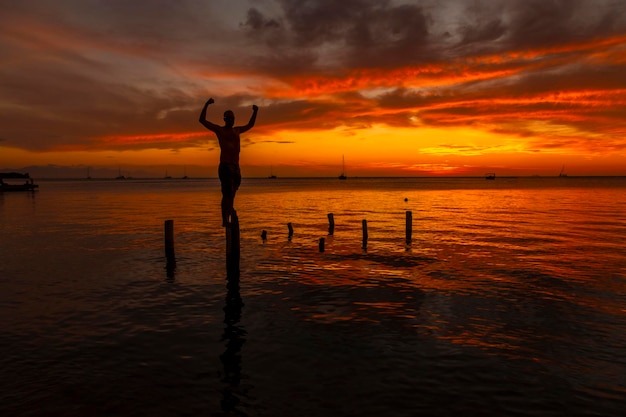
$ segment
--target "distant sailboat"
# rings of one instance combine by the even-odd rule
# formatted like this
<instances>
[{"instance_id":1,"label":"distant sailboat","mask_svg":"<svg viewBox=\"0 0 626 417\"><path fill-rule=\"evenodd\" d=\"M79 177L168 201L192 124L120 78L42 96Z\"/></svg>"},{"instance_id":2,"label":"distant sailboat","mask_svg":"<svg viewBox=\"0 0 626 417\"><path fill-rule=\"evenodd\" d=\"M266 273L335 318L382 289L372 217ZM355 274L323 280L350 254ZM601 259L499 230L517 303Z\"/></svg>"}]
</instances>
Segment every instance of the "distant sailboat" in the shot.
<instances>
[{"instance_id":1,"label":"distant sailboat","mask_svg":"<svg viewBox=\"0 0 626 417\"><path fill-rule=\"evenodd\" d=\"M118 169L118 176L114 179L119 180L124 180L127 178L123 175L122 175L121 171L121 167L119 168Z\"/></svg>"},{"instance_id":2,"label":"distant sailboat","mask_svg":"<svg viewBox=\"0 0 626 417\"><path fill-rule=\"evenodd\" d=\"M184 167L184 177L183 175L182 179L189 179L189 178L186 173L186 167Z\"/></svg>"},{"instance_id":3,"label":"distant sailboat","mask_svg":"<svg viewBox=\"0 0 626 417\"><path fill-rule=\"evenodd\" d=\"M270 179L276 179L277 177L277 176L273 174L273 167L270 167L270 175L267 177Z\"/></svg>"},{"instance_id":4,"label":"distant sailboat","mask_svg":"<svg viewBox=\"0 0 626 417\"><path fill-rule=\"evenodd\" d=\"M345 173L345 158L346 157L342 156L342 171L338 178L338 179L342 180L346 180L347 178L346 174Z\"/></svg>"},{"instance_id":5,"label":"distant sailboat","mask_svg":"<svg viewBox=\"0 0 626 417\"><path fill-rule=\"evenodd\" d=\"M496 176L496 174L494 173L486 173L485 175L485 179L490 180L495 180Z\"/></svg>"},{"instance_id":6,"label":"distant sailboat","mask_svg":"<svg viewBox=\"0 0 626 417\"><path fill-rule=\"evenodd\" d=\"M168 175L168 172L166 168L165 173L164 179L172 179L172 177Z\"/></svg>"},{"instance_id":7,"label":"distant sailboat","mask_svg":"<svg viewBox=\"0 0 626 417\"><path fill-rule=\"evenodd\" d=\"M565 166L564 164L559 174L559 177L565 177L569 176L565 173Z\"/></svg>"}]
</instances>

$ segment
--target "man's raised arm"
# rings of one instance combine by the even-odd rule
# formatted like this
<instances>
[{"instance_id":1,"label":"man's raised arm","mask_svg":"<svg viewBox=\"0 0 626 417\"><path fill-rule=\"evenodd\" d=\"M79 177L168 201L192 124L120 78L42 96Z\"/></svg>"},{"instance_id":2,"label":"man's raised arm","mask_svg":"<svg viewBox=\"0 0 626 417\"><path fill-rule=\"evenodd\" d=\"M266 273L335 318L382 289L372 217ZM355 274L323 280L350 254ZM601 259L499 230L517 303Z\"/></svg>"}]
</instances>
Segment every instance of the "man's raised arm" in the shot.
<instances>
[{"instance_id":1,"label":"man's raised arm","mask_svg":"<svg viewBox=\"0 0 626 417\"><path fill-rule=\"evenodd\" d=\"M210 98L204 105L199 117L199 122L208 129L212 131L215 131L219 126L213 123L206 120L206 115L208 106L213 103L214 103L214 99Z\"/></svg>"},{"instance_id":2,"label":"man's raised arm","mask_svg":"<svg viewBox=\"0 0 626 417\"><path fill-rule=\"evenodd\" d=\"M255 124L257 114L258 110L258 106L254 105L252 106L253 112L253 113L247 125L243 126L239 128L240 133L242 133L252 128Z\"/></svg>"}]
</instances>

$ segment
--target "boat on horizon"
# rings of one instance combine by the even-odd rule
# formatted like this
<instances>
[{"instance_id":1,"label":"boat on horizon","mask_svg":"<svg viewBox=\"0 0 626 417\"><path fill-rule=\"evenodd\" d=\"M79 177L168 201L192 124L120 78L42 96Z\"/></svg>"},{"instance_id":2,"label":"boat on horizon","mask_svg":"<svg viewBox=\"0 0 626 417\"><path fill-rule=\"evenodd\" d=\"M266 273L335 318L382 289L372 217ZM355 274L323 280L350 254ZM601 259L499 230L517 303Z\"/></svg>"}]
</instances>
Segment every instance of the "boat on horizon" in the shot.
<instances>
[{"instance_id":1,"label":"boat on horizon","mask_svg":"<svg viewBox=\"0 0 626 417\"><path fill-rule=\"evenodd\" d=\"M569 176L565 173L565 166L564 164L558 176L561 177L565 177Z\"/></svg>"},{"instance_id":2,"label":"boat on horizon","mask_svg":"<svg viewBox=\"0 0 626 417\"><path fill-rule=\"evenodd\" d=\"M40 185L34 184L34 180L30 177L28 173L23 174L14 172L8 173L0 173L0 192L25 191L35 191ZM17 184L8 182L4 182L4 179L25 179L25 182L21 184Z\"/></svg>"},{"instance_id":3,"label":"boat on horizon","mask_svg":"<svg viewBox=\"0 0 626 417\"><path fill-rule=\"evenodd\" d=\"M121 172L121 168L122 167L118 168L118 176L114 178L117 180L125 180L127 179L124 175L123 176Z\"/></svg>"},{"instance_id":4,"label":"boat on horizon","mask_svg":"<svg viewBox=\"0 0 626 417\"><path fill-rule=\"evenodd\" d=\"M486 173L485 175L485 179L490 180L495 180L496 176L496 174L494 173Z\"/></svg>"},{"instance_id":5,"label":"boat on horizon","mask_svg":"<svg viewBox=\"0 0 626 417\"><path fill-rule=\"evenodd\" d=\"M347 178L346 174L345 173L345 158L346 157L342 156L342 171L338 178L338 179L342 180L346 180Z\"/></svg>"}]
</instances>

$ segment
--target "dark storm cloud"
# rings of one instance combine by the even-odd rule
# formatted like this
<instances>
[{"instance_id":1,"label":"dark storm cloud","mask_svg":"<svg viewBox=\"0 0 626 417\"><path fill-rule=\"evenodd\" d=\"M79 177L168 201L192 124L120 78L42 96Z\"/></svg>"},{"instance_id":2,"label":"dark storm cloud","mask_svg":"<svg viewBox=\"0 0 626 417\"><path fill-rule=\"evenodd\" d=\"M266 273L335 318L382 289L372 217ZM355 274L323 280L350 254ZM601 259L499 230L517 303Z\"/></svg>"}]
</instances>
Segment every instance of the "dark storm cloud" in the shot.
<instances>
[{"instance_id":1,"label":"dark storm cloud","mask_svg":"<svg viewBox=\"0 0 626 417\"><path fill-rule=\"evenodd\" d=\"M281 24L277 20L271 19L266 18L260 11L255 8L250 8L247 13L247 18L243 26L248 27L252 32L257 33L269 32L278 30L281 28Z\"/></svg>"},{"instance_id":2,"label":"dark storm cloud","mask_svg":"<svg viewBox=\"0 0 626 417\"><path fill-rule=\"evenodd\" d=\"M626 26L624 15L626 3L620 0L495 0L489 1L465 2L464 17L455 32L461 36L458 46L472 45L482 49L495 49L500 51L540 47L546 47L592 39L599 36L608 36L623 32Z\"/></svg>"},{"instance_id":3,"label":"dark storm cloud","mask_svg":"<svg viewBox=\"0 0 626 417\"><path fill-rule=\"evenodd\" d=\"M295 45L299 47L314 46L329 42L335 42L345 38L347 29L359 22L373 8L375 3L362 0L346 0L339 2L332 0L279 0L283 10L287 23L291 29ZM380 1L383 7L387 5L388 1Z\"/></svg>"},{"instance_id":4,"label":"dark storm cloud","mask_svg":"<svg viewBox=\"0 0 626 417\"><path fill-rule=\"evenodd\" d=\"M366 67L386 68L431 62L490 51L494 53L531 47L555 45L623 32L626 27L626 3L618 0L518 0L462 1L455 3L440 3L429 1L397 3L386 1L362 0L336 1L332 0L279 0L280 10L272 14L253 8L249 9L242 27L252 39L272 45L273 56L266 60L264 68L271 71L273 61L275 70L286 67L311 71L330 68L343 69ZM455 5L459 16L446 23L450 26L444 30L444 21L448 19L446 6ZM288 58L299 60L303 51L307 51L307 66L301 66L285 63Z\"/></svg>"},{"instance_id":5,"label":"dark storm cloud","mask_svg":"<svg viewBox=\"0 0 626 417\"><path fill-rule=\"evenodd\" d=\"M381 67L392 67L425 62L432 57L433 51L428 49L428 30L427 19L420 7L404 5L397 7L380 10L374 10L371 15L359 20L351 30L347 39L347 45L351 48L350 55L351 63L356 66L367 66L377 63Z\"/></svg>"},{"instance_id":6,"label":"dark storm cloud","mask_svg":"<svg viewBox=\"0 0 626 417\"><path fill-rule=\"evenodd\" d=\"M344 69L346 65L355 67L370 66L392 66L424 61L428 35L427 18L419 5L393 5L388 1L346 0L340 2L332 0L313 0L291 1L280 1L282 15L274 17L267 16L255 8L249 9L247 18L243 26L251 37L266 42L270 40L274 48L282 51L276 56L286 56L283 50L308 50L310 56L316 56L316 62L309 62L320 67L327 67L332 63ZM284 62L275 61L275 68L284 68ZM341 52L338 57L334 48L339 48Z\"/></svg>"},{"instance_id":7,"label":"dark storm cloud","mask_svg":"<svg viewBox=\"0 0 626 417\"><path fill-rule=\"evenodd\" d=\"M590 37L614 32L620 24L618 16L624 9L624 3L612 2L595 2L587 0L528 0L524 1L514 1L514 7L510 12L510 19L508 40L515 46L522 47L554 45L565 42L576 42Z\"/></svg>"},{"instance_id":8,"label":"dark storm cloud","mask_svg":"<svg viewBox=\"0 0 626 417\"><path fill-rule=\"evenodd\" d=\"M462 36L461 44L472 44L496 41L502 37L506 32L506 28L501 19L495 19L479 25L470 25L462 27L459 30Z\"/></svg>"}]
</instances>

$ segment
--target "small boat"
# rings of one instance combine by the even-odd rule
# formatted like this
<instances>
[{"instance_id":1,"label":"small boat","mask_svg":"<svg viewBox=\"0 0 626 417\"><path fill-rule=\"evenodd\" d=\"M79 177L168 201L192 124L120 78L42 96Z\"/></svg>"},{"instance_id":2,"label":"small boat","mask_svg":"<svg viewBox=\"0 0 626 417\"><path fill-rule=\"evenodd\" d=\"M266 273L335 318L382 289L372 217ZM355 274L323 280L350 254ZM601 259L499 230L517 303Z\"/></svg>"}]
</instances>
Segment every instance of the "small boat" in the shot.
<instances>
[{"instance_id":1,"label":"small boat","mask_svg":"<svg viewBox=\"0 0 626 417\"><path fill-rule=\"evenodd\" d=\"M342 171L338 178L338 179L342 180L346 180L347 178L347 176L345 174L345 157L342 156Z\"/></svg>"},{"instance_id":2,"label":"small boat","mask_svg":"<svg viewBox=\"0 0 626 417\"><path fill-rule=\"evenodd\" d=\"M495 180L496 176L496 174L494 173L486 173L485 175L485 179L490 180Z\"/></svg>"},{"instance_id":3,"label":"small boat","mask_svg":"<svg viewBox=\"0 0 626 417\"><path fill-rule=\"evenodd\" d=\"M35 185L33 180L28 173L24 174L12 172L10 173L0 173L0 192L19 191L34 191L39 187L36 183ZM2 181L5 179L23 179L27 180L24 183L18 184L6 182Z\"/></svg>"},{"instance_id":4,"label":"small boat","mask_svg":"<svg viewBox=\"0 0 626 417\"><path fill-rule=\"evenodd\" d=\"M125 180L128 178L123 175L122 176L121 170L121 166L118 170L118 176L114 178L117 180Z\"/></svg>"},{"instance_id":5,"label":"small boat","mask_svg":"<svg viewBox=\"0 0 626 417\"><path fill-rule=\"evenodd\" d=\"M559 177L565 177L569 176L565 173L565 166L564 164L559 174Z\"/></svg>"},{"instance_id":6,"label":"small boat","mask_svg":"<svg viewBox=\"0 0 626 417\"><path fill-rule=\"evenodd\" d=\"M270 170L270 176L269 174L268 179L276 179L277 177L277 176L273 174L273 167L271 167Z\"/></svg>"}]
</instances>

